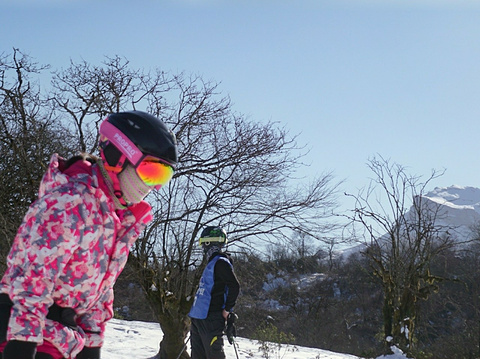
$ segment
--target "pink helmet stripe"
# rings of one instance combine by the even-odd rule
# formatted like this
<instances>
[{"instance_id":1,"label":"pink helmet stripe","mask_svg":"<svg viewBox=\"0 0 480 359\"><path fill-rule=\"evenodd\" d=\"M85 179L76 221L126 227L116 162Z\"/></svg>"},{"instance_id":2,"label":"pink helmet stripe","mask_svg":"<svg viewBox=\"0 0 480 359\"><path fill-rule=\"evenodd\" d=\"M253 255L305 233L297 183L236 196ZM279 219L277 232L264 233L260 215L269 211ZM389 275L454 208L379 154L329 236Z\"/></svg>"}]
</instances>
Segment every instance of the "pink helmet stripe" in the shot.
<instances>
[{"instance_id":1,"label":"pink helmet stripe","mask_svg":"<svg viewBox=\"0 0 480 359\"><path fill-rule=\"evenodd\" d=\"M128 138L118 129L106 120L101 123L100 128L100 133L108 138L115 146L117 148L121 151L134 166L136 166L143 156L143 154L133 142Z\"/></svg>"}]
</instances>

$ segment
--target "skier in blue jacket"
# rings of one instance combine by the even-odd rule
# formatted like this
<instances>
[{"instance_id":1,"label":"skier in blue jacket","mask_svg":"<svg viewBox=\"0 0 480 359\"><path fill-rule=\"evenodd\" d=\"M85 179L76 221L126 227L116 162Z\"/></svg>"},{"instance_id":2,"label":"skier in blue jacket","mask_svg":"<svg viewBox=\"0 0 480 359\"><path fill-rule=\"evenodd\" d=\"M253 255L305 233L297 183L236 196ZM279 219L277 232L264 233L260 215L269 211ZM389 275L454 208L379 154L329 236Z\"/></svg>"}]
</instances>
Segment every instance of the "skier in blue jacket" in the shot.
<instances>
[{"instance_id":1,"label":"skier in blue jacket","mask_svg":"<svg viewBox=\"0 0 480 359\"><path fill-rule=\"evenodd\" d=\"M223 339L224 330L228 321L227 336L232 345L235 334L233 324L236 316L232 311L239 293L240 285L234 273L231 258L221 250L227 242L227 233L222 227L208 226L202 231L199 243L203 249L207 264L203 272L189 315L191 319L191 359L225 359Z\"/></svg>"}]
</instances>

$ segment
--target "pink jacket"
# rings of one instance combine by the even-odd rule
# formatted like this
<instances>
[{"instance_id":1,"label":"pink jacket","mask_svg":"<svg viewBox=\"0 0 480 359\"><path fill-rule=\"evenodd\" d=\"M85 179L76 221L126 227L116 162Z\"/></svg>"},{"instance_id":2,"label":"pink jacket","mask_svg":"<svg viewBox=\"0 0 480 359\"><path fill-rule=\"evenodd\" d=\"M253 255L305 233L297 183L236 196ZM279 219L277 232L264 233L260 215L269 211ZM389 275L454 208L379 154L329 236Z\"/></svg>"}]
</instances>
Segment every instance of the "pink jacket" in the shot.
<instances>
[{"instance_id":1,"label":"pink jacket","mask_svg":"<svg viewBox=\"0 0 480 359\"><path fill-rule=\"evenodd\" d=\"M102 347L106 322L113 317L113 287L127 260L130 248L146 226L152 220L151 207L144 201L126 210L116 211L98 166L80 160L64 172L60 170L63 159L54 154L41 183L38 198L29 208L15 238L7 260L8 267L0 283L0 293L8 294L13 303L6 340L19 340L41 343L45 340L51 343L67 358L76 356L84 347ZM77 314L76 319L79 329L74 330L46 318L48 308L54 303L62 307L72 307Z\"/></svg>"}]
</instances>

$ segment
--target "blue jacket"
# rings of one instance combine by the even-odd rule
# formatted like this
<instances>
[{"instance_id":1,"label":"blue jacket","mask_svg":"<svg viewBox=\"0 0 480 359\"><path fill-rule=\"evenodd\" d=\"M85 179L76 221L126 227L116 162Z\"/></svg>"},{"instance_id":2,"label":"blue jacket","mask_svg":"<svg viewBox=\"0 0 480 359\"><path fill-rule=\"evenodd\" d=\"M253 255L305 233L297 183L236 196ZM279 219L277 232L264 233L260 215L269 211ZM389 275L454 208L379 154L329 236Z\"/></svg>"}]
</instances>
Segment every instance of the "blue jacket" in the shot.
<instances>
[{"instance_id":1,"label":"blue jacket","mask_svg":"<svg viewBox=\"0 0 480 359\"><path fill-rule=\"evenodd\" d=\"M239 292L239 284L233 272L233 266L225 255L217 254L211 258L203 272L193 304L189 314L190 318L205 319L210 311L220 311L224 309L231 311Z\"/></svg>"}]
</instances>

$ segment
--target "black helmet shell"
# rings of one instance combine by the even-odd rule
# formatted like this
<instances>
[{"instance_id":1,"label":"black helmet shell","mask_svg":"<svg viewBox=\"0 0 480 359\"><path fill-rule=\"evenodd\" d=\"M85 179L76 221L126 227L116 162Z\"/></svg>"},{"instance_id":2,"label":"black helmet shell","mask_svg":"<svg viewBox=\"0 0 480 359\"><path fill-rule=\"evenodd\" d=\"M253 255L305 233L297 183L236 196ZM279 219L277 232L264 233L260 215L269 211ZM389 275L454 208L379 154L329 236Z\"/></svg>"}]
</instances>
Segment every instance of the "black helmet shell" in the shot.
<instances>
[{"instance_id":1,"label":"black helmet shell","mask_svg":"<svg viewBox=\"0 0 480 359\"><path fill-rule=\"evenodd\" d=\"M160 158L175 166L178 161L176 139L174 135L161 120L154 116L142 111L129 111L110 114L106 120L122 132L126 136L146 155L151 155Z\"/></svg>"}]
</instances>

